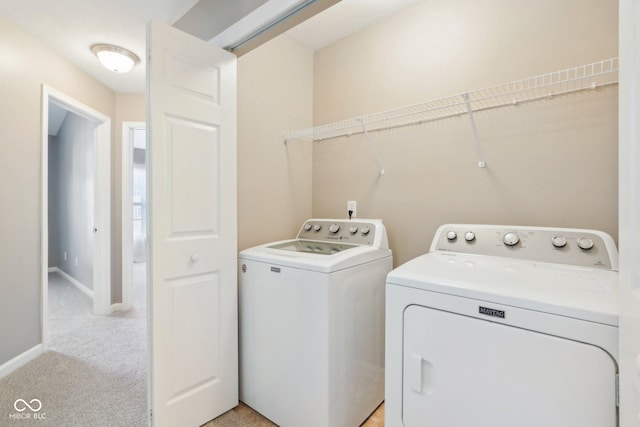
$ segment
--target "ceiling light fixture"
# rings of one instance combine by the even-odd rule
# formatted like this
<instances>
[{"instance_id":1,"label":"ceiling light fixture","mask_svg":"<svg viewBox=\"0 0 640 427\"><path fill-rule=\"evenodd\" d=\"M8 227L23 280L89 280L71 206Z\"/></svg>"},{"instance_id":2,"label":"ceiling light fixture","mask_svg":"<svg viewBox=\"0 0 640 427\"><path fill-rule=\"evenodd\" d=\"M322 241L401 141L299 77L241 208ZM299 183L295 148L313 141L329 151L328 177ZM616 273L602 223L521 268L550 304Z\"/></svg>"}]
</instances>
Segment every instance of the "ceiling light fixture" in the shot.
<instances>
[{"instance_id":1,"label":"ceiling light fixture","mask_svg":"<svg viewBox=\"0 0 640 427\"><path fill-rule=\"evenodd\" d=\"M132 68L140 62L138 56L126 49L117 46L106 44L97 44L91 47L92 52L96 55L98 59L103 66L111 71L119 73L125 73L131 71Z\"/></svg>"}]
</instances>

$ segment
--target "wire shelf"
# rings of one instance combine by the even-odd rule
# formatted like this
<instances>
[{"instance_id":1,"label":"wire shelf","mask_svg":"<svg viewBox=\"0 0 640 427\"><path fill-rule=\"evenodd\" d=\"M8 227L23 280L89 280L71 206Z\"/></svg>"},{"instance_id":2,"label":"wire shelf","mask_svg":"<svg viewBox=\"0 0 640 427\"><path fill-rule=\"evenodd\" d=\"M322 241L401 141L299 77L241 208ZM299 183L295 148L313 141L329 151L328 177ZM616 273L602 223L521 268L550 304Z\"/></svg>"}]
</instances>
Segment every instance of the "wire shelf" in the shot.
<instances>
[{"instance_id":1,"label":"wire shelf","mask_svg":"<svg viewBox=\"0 0 640 427\"><path fill-rule=\"evenodd\" d=\"M618 58L612 58L560 71L553 72L456 95L395 109L308 128L284 132L285 141L297 139L310 139L317 141L345 136L406 126L467 114L474 112L536 100L584 90L592 90L605 85L618 84Z\"/></svg>"}]
</instances>

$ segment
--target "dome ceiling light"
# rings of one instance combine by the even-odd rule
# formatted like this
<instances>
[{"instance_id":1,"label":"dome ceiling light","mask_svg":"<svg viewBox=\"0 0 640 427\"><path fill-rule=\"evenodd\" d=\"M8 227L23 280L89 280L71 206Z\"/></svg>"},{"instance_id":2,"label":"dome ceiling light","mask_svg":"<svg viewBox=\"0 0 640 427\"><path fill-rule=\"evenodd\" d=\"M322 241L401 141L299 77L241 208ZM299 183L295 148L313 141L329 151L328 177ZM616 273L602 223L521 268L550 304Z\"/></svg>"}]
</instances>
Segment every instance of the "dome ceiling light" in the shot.
<instances>
[{"instance_id":1,"label":"dome ceiling light","mask_svg":"<svg viewBox=\"0 0 640 427\"><path fill-rule=\"evenodd\" d=\"M129 50L117 46L106 44L97 44L91 47L92 52L95 54L102 65L109 70L118 73L127 73L140 62L139 57Z\"/></svg>"}]
</instances>

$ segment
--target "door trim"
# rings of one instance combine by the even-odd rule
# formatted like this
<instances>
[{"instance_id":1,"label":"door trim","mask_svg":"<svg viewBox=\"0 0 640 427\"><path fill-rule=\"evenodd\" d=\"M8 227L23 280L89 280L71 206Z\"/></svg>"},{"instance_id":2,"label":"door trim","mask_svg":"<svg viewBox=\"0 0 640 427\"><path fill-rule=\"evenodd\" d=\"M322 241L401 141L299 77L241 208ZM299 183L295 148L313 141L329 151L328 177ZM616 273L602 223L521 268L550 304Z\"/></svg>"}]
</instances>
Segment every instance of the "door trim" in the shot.
<instances>
[{"instance_id":1,"label":"door trim","mask_svg":"<svg viewBox=\"0 0 640 427\"><path fill-rule=\"evenodd\" d=\"M129 310L132 306L133 270L133 247L132 206L131 202L133 194L132 188L133 182L133 176L132 172L133 164L133 131L137 129L146 129L146 122L126 121L122 123L122 187L121 191L122 209L122 234L121 238L122 246L122 257L121 261L122 269L122 310Z\"/></svg>"},{"instance_id":2,"label":"door trim","mask_svg":"<svg viewBox=\"0 0 640 427\"><path fill-rule=\"evenodd\" d=\"M111 313L111 190L110 182L111 152L111 119L107 116L52 88L43 84L42 88L41 129L41 179L41 276L42 294L41 305L42 341L45 351L48 347L49 338L48 321L48 233L49 229L48 218L48 162L49 158L48 147L48 130L49 100L70 111L96 124L94 140L94 227L99 231L95 233L93 253L94 260L93 283L94 296L93 301L93 312L97 315L105 315Z\"/></svg>"}]
</instances>

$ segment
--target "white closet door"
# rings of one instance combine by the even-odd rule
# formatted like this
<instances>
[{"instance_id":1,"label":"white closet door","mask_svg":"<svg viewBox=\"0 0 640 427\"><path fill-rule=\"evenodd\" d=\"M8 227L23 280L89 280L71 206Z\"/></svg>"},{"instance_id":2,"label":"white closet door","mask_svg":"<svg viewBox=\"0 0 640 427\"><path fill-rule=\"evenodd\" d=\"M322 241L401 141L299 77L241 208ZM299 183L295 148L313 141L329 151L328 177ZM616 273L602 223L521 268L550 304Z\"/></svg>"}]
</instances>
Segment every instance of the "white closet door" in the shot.
<instances>
[{"instance_id":1,"label":"white closet door","mask_svg":"<svg viewBox=\"0 0 640 427\"><path fill-rule=\"evenodd\" d=\"M238 404L237 327L236 111L236 57L231 54L166 25L153 22L149 25L148 102L149 161L150 297L150 368L152 419L155 426L199 426Z\"/></svg>"}]
</instances>

